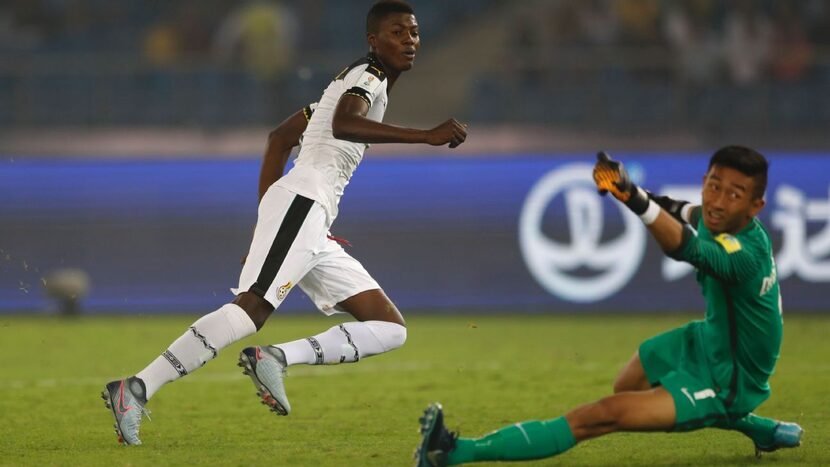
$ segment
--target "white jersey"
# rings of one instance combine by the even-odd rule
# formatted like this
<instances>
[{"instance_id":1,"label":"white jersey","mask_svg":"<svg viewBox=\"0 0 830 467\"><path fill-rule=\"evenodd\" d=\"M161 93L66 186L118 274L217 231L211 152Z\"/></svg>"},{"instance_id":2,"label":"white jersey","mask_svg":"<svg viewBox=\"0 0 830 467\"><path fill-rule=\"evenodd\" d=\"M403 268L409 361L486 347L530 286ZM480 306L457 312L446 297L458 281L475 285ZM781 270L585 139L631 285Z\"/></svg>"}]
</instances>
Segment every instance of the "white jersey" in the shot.
<instances>
[{"instance_id":1,"label":"white jersey","mask_svg":"<svg viewBox=\"0 0 830 467\"><path fill-rule=\"evenodd\" d=\"M387 79L380 62L371 53L344 69L327 87L316 107L310 106L304 110L309 122L302 138L301 148L292 168L288 173L277 181L277 185L320 203L326 212L328 226L332 224L338 213L338 203L352 175L361 161L365 150L370 145L337 139L333 136L332 122L335 109L342 95L347 94L354 95L365 100L370 107L366 117L377 122L382 121L387 105Z\"/></svg>"}]
</instances>

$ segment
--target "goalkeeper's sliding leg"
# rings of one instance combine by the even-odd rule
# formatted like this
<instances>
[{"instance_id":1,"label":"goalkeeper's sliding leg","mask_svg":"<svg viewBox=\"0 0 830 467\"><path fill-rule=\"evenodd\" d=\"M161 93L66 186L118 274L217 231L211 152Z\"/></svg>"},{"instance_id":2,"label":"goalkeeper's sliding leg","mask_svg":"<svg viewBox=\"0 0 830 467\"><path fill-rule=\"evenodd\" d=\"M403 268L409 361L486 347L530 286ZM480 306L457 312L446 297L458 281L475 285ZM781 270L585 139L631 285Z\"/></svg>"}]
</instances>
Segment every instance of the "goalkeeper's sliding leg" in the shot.
<instances>
[{"instance_id":1,"label":"goalkeeper's sliding leg","mask_svg":"<svg viewBox=\"0 0 830 467\"><path fill-rule=\"evenodd\" d=\"M582 441L619 431L647 432L652 431L669 431L680 432L712 427L740 431L752 439L756 447L756 454L799 445L803 430L797 424L780 422L749 414L732 414L728 412L726 400L712 389L709 382L696 376L696 372L683 368L669 369L674 363L666 350L670 350L681 330L673 330L647 341L631 359L618 377L614 385L615 394L577 408L558 418L522 422L504 427L480 438L460 438L446 428L441 404L429 405L420 421L421 443L415 453L419 466L441 466L483 461L516 461L546 458L564 453ZM655 374L653 384L640 361L639 352L645 352L649 359L649 371Z\"/></svg>"},{"instance_id":2,"label":"goalkeeper's sliding leg","mask_svg":"<svg viewBox=\"0 0 830 467\"><path fill-rule=\"evenodd\" d=\"M562 454L582 441L618 431L667 431L675 425L675 407L672 395L662 387L649 390L616 394L577 408L560 417L547 420L522 422L504 427L480 438L459 438L444 426L442 407L438 404L430 405L421 420L422 441L416 452L416 458L419 466L441 466L483 461L514 461L540 459Z\"/></svg>"}]
</instances>

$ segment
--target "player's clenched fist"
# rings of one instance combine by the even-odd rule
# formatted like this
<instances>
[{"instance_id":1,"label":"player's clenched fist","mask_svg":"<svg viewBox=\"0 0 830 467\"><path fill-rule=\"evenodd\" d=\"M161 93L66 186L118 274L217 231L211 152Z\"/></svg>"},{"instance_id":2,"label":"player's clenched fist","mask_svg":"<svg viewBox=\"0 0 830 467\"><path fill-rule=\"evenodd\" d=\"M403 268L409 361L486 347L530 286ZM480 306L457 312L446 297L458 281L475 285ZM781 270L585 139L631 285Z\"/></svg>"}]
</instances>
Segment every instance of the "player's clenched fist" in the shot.
<instances>
[{"instance_id":1,"label":"player's clenched fist","mask_svg":"<svg viewBox=\"0 0 830 467\"><path fill-rule=\"evenodd\" d=\"M612 159L605 151L597 153L597 161L594 167L593 174L593 178L600 194L604 195L609 192L617 199L625 204L634 212L639 215L643 213L648 206L649 200L646 192L633 183L631 181L626 170L621 162Z\"/></svg>"},{"instance_id":2,"label":"player's clenched fist","mask_svg":"<svg viewBox=\"0 0 830 467\"><path fill-rule=\"evenodd\" d=\"M466 140L467 132L467 125L461 123L454 119L449 119L440 125L432 129L427 131L427 143L431 145L438 146L449 144L449 148L454 148L460 145Z\"/></svg>"}]
</instances>

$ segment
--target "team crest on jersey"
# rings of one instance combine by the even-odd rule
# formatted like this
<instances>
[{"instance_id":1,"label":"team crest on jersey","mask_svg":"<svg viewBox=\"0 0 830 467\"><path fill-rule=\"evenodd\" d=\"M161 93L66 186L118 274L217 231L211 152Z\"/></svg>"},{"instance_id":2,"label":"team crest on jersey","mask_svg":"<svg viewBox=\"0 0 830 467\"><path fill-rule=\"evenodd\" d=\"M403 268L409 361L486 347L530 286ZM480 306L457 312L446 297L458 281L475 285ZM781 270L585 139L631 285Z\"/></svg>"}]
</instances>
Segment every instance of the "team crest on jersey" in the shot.
<instances>
[{"instance_id":1,"label":"team crest on jersey","mask_svg":"<svg viewBox=\"0 0 830 467\"><path fill-rule=\"evenodd\" d=\"M728 234L722 233L713 239L718 243L725 249L728 254L732 254L741 250L741 245L737 238L733 236Z\"/></svg>"},{"instance_id":2,"label":"team crest on jersey","mask_svg":"<svg viewBox=\"0 0 830 467\"><path fill-rule=\"evenodd\" d=\"M278 289L277 300L282 301L285 297L291 288L293 284L289 281Z\"/></svg>"}]
</instances>

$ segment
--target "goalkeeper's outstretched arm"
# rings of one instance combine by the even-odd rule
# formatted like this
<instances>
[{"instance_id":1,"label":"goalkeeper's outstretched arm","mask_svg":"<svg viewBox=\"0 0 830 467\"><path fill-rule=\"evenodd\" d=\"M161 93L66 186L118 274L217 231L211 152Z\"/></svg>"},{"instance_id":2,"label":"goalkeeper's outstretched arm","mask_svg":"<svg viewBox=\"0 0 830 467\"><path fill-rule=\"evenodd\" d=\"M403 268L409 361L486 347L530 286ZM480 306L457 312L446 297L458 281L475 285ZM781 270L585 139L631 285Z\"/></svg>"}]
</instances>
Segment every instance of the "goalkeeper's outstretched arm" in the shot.
<instances>
[{"instance_id":1,"label":"goalkeeper's outstretched arm","mask_svg":"<svg viewBox=\"0 0 830 467\"><path fill-rule=\"evenodd\" d=\"M663 202L669 204L667 200L674 202L668 207L674 211L674 214L663 208L660 202L653 199L647 191L639 187L631 181L622 163L611 159L607 153L601 151L597 156L597 160L593 172L593 177L599 191L603 195L610 192L615 198L622 202L633 212L641 218L664 252L673 258L689 240L692 234L687 220L683 219L683 208L689 203L681 204L666 197ZM687 209L687 213L692 212Z\"/></svg>"},{"instance_id":2,"label":"goalkeeper's outstretched arm","mask_svg":"<svg viewBox=\"0 0 830 467\"><path fill-rule=\"evenodd\" d=\"M657 200L645 190L632 183L621 162L612 160L606 153L600 153L594 169L594 180L601 194L610 193L640 217L652 235L667 255L675 259L687 262L726 282L734 283L745 280L757 271L757 265L754 256L745 251L729 252L713 241L702 241L695 236L689 223L696 225L700 215L700 207L662 197Z\"/></svg>"}]
</instances>

